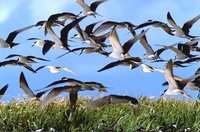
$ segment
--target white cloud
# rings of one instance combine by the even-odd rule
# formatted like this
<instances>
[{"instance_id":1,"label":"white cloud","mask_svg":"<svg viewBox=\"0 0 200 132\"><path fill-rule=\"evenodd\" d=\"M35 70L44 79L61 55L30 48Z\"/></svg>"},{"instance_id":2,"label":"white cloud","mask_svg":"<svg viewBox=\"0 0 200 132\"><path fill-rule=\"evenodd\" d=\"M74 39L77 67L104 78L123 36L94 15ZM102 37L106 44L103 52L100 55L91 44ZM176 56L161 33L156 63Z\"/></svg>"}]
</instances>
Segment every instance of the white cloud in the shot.
<instances>
[{"instance_id":1,"label":"white cloud","mask_svg":"<svg viewBox=\"0 0 200 132\"><path fill-rule=\"evenodd\" d=\"M10 13L10 10L8 9L2 9L1 7L0 12L0 23L1 23L5 22L8 18Z\"/></svg>"},{"instance_id":2,"label":"white cloud","mask_svg":"<svg viewBox=\"0 0 200 132\"><path fill-rule=\"evenodd\" d=\"M28 2L27 8L30 10L30 15L33 22L37 21L47 19L51 14L61 12L66 11L67 8L73 3L75 2L71 0L61 0L57 1L45 0L33 0L35 1Z\"/></svg>"},{"instance_id":3,"label":"white cloud","mask_svg":"<svg viewBox=\"0 0 200 132\"><path fill-rule=\"evenodd\" d=\"M0 8L0 24L6 22L15 10L22 4L24 0L19 0L15 1L11 0L7 0L5 1L1 1Z\"/></svg>"}]
</instances>

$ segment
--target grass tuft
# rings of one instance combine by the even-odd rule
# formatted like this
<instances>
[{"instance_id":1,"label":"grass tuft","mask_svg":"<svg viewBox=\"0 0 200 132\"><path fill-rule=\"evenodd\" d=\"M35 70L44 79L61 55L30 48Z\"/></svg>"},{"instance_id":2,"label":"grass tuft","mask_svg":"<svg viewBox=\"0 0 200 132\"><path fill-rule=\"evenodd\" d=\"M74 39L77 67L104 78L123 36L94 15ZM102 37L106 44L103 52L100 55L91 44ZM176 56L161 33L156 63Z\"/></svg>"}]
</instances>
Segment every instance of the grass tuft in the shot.
<instances>
[{"instance_id":1,"label":"grass tuft","mask_svg":"<svg viewBox=\"0 0 200 132\"><path fill-rule=\"evenodd\" d=\"M192 131L200 130L200 105L199 103L182 100L169 99L165 100L161 99L157 100L144 99L140 99L139 101L141 105L141 114L137 117L133 115L132 110L130 105L126 104L109 105L98 108L86 108L82 105L90 99L82 98L78 100L78 105L76 109L72 114L72 117L70 121L67 120L66 112L69 108L69 100L56 100L51 103L43 109L38 109L39 101L32 100L16 101L12 101L8 103L0 104L0 125L1 131L32 131L42 129L49 132L52 127L57 131L104 131L110 130L121 131L160 131L158 130L167 131L185 131L188 127Z\"/></svg>"}]
</instances>

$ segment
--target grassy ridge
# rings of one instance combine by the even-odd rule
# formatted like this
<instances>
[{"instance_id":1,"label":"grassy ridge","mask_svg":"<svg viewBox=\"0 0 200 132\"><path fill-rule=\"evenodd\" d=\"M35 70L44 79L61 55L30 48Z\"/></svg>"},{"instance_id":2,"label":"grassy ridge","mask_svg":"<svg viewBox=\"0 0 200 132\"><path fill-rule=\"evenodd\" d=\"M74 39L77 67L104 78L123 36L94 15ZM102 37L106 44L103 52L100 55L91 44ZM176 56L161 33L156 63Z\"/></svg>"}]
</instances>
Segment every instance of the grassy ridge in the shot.
<instances>
[{"instance_id":1,"label":"grassy ridge","mask_svg":"<svg viewBox=\"0 0 200 132\"><path fill-rule=\"evenodd\" d=\"M93 131L104 131L108 130L113 129L117 131L134 131L138 130L153 131L161 130L166 131L184 131L187 127L194 131L200 130L200 105L199 103L183 101L184 100L156 100L142 99L138 101L141 103L141 113L139 117L134 116L131 110L131 106L125 104L121 104L104 106L100 108L84 108L82 104L83 104L89 99L81 98L78 102L78 107L72 115L71 122L67 121L66 114L66 110L69 109L69 103L67 100L61 101L57 100L53 102L49 105L43 109L39 110L37 109L38 101L33 101L29 100L20 102L12 101L6 104L0 104L0 129L3 131L28 131L35 130L43 128L43 130L50 130L50 128L54 128L57 131ZM176 128L172 126L176 124Z\"/></svg>"}]
</instances>

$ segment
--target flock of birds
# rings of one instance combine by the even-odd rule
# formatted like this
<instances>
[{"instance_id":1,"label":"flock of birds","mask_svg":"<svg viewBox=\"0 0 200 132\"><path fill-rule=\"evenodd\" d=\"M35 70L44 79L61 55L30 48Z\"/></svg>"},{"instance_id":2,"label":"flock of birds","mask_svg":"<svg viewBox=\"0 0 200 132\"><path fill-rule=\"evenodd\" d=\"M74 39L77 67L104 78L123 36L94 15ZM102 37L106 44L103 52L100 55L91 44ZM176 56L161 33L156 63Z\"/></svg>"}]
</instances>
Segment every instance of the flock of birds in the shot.
<instances>
[{"instance_id":1,"label":"flock of birds","mask_svg":"<svg viewBox=\"0 0 200 132\"><path fill-rule=\"evenodd\" d=\"M185 79L173 74L173 69L176 67L186 67L190 64L198 63L200 57L194 53L200 52L200 47L197 46L200 39L200 36L194 36L190 34L190 30L195 23L200 19L200 15L199 15L184 23L182 27L176 24L175 20L171 16L170 12L167 13L167 23L155 20L149 20L143 23L136 25L131 22L125 21L121 22L113 21L95 22L88 25L83 30L80 26L81 21L90 17L103 17L95 11L98 6L107 1L108 0L99 0L94 2L90 5L86 4L83 0L75 0L83 9L78 15L70 12L64 12L51 15L47 20L36 22L38 23L11 32L6 39L0 39L0 48L14 48L21 45L15 42L15 38L23 32L35 27L39 27L40 30L44 30L45 35L49 34L52 38L51 40L36 38L30 38L27 40L35 40L33 46L37 46L42 48L42 54L45 55L51 49L58 49L65 50L66 53L56 58L60 58L68 54L76 52L80 52L80 54L88 54L97 53L103 56L114 58L116 61L110 63L97 71L102 72L118 66L129 66L131 70L141 66L144 72L153 72L157 71L164 75L167 81L162 84L170 86L165 90L161 96L166 94L171 95L183 94L187 97L192 98L184 89L186 87L192 90L200 91L200 68L196 70L195 74ZM101 92L107 92L107 87L100 83L95 81L85 82L72 78L64 77L51 83L42 89L39 89L37 93L34 93L29 86L25 76L22 71L19 78L20 87L26 92L27 97L34 98L41 100L39 106L41 108L48 104L50 100L51 100L63 92L69 92L69 98L71 106L75 108L78 97L78 91L93 90L97 89ZM36 74L40 70L46 68L52 73L56 73L63 70L73 74L78 74L78 73L66 67L59 67L48 65L41 66L34 70L31 66L40 61L45 61L43 62L51 61L44 58L31 55L30 56L26 56L18 54L11 54L4 59L11 59L0 62L0 67L7 66L21 66ZM154 50L148 42L147 39L146 33L149 32L149 28L155 28L159 28L169 35L180 38L184 38L188 41L184 43L179 42L170 46L161 44L162 48ZM121 103L126 103L130 102L133 106L135 115L139 114L137 113L139 104L136 98L128 96L114 95L109 95L86 103L85 106L92 107L102 106L106 104ZM130 51L136 42L140 43L146 53L143 57L133 57L130 53ZM123 44L120 41L120 37L117 31L119 29L125 29L133 36ZM166 50L170 50L176 54L175 59L165 60L161 56ZM72 49L70 43L71 39L78 39L86 44L84 46ZM164 70L149 65L145 63L147 60L156 63L162 62L167 64ZM8 88L8 84L6 84L0 91L1 98ZM73 29L78 33L70 38L68 36L69 32ZM61 27L60 34L59 36L54 30L55 26ZM46 94L46 96L42 99L40 98ZM142 32L137 33L138 29ZM108 40L109 44L106 44Z\"/></svg>"}]
</instances>

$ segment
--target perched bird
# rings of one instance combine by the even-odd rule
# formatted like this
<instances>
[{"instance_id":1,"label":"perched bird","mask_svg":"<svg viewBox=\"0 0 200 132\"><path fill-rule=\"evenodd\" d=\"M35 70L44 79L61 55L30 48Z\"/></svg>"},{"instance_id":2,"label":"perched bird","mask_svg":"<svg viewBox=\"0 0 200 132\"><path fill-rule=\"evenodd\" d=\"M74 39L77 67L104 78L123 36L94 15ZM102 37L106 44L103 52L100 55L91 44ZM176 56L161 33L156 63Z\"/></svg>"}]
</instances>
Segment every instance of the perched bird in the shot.
<instances>
[{"instance_id":1,"label":"perched bird","mask_svg":"<svg viewBox=\"0 0 200 132\"><path fill-rule=\"evenodd\" d=\"M8 87L8 84L7 84L1 88L0 91L0 100L2 98L6 91Z\"/></svg>"},{"instance_id":2,"label":"perched bird","mask_svg":"<svg viewBox=\"0 0 200 132\"><path fill-rule=\"evenodd\" d=\"M189 35L189 31L191 27L192 27L194 23L198 21L200 19L200 15L199 15L192 19L184 23L183 27L182 28L176 24L176 23L173 19L169 11L167 14L167 21L168 21L170 25L172 25L174 29L174 31L172 31L172 35L173 34L178 37L190 38L194 38L197 36L193 36Z\"/></svg>"},{"instance_id":3,"label":"perched bird","mask_svg":"<svg viewBox=\"0 0 200 132\"><path fill-rule=\"evenodd\" d=\"M7 40L4 40L0 38L0 48L6 48L10 47L11 48L19 44L20 43L17 43L13 42L15 38L18 34L31 28L35 26L36 25L31 25L26 27L25 27L14 31L10 33L6 39Z\"/></svg>"},{"instance_id":4,"label":"perched bird","mask_svg":"<svg viewBox=\"0 0 200 132\"><path fill-rule=\"evenodd\" d=\"M187 97L191 98L192 97L183 90L184 88L187 84L192 78L184 79L178 83L176 81L174 78L173 71L172 60L170 59L167 64L166 68L164 72L165 77L169 85L169 88L163 91L165 92L160 95L163 96L164 94L171 95L183 94L184 95Z\"/></svg>"},{"instance_id":5,"label":"perched bird","mask_svg":"<svg viewBox=\"0 0 200 132\"><path fill-rule=\"evenodd\" d=\"M96 12L97 7L101 4L107 1L108 0L99 0L92 3L91 4L90 6L87 5L84 0L76 0L76 1L83 9L84 10L80 12L79 16L88 16L93 15L95 18L95 14L96 15L102 16L97 13Z\"/></svg>"},{"instance_id":6,"label":"perched bird","mask_svg":"<svg viewBox=\"0 0 200 132\"><path fill-rule=\"evenodd\" d=\"M51 65L47 66L46 65L39 67L35 70L36 72L41 69L44 68L48 68L51 73L56 73L61 71L65 71L70 73L78 75L79 74L75 72L66 67L62 67L50 66Z\"/></svg>"},{"instance_id":7,"label":"perched bird","mask_svg":"<svg viewBox=\"0 0 200 132\"><path fill-rule=\"evenodd\" d=\"M100 107L111 104L127 103L129 103L132 107L134 115L138 116L140 114L139 103L137 99L133 97L127 96L116 95L110 94L112 95L105 96L101 98L87 102L87 103L83 105L86 107Z\"/></svg>"},{"instance_id":8,"label":"perched bird","mask_svg":"<svg viewBox=\"0 0 200 132\"><path fill-rule=\"evenodd\" d=\"M42 91L43 92L39 92L35 94L33 92L30 88L25 77L23 72L21 72L19 80L20 88L22 88L27 96L27 97L32 98L36 97L34 98L38 99L44 94L46 93Z\"/></svg>"}]
</instances>

